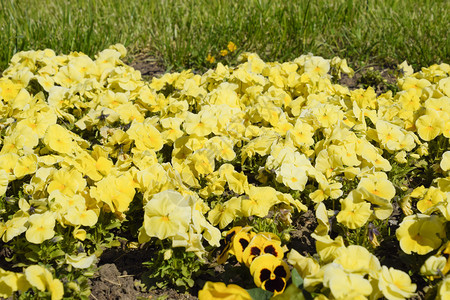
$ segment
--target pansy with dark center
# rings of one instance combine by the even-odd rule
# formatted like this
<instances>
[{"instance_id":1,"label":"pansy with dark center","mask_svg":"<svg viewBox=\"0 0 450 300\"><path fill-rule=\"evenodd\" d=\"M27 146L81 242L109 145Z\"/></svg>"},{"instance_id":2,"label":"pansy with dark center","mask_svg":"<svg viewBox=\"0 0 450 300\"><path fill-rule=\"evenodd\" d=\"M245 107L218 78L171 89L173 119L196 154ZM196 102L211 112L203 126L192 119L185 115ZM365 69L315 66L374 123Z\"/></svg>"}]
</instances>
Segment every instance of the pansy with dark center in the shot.
<instances>
[{"instance_id":1,"label":"pansy with dark center","mask_svg":"<svg viewBox=\"0 0 450 300\"><path fill-rule=\"evenodd\" d=\"M273 292L276 295L282 293L286 287L286 283L290 277L290 271L288 265L282 260L278 258L271 254L262 254L254 259L250 266L250 272L254 278L255 285L265 290Z\"/></svg>"},{"instance_id":2,"label":"pansy with dark center","mask_svg":"<svg viewBox=\"0 0 450 300\"><path fill-rule=\"evenodd\" d=\"M229 253L232 247L232 244L233 238L237 233L238 232L242 230L242 226L237 226L228 231L226 235L224 240L224 244L222 245L222 249L217 259L218 264L223 264L228 259Z\"/></svg>"},{"instance_id":3,"label":"pansy with dark center","mask_svg":"<svg viewBox=\"0 0 450 300\"><path fill-rule=\"evenodd\" d=\"M243 253L243 261L248 267L254 259L260 255L267 254L271 254L276 257L281 259L284 255L283 249L281 247L281 242L276 235L265 233L258 233L250 242L248 246Z\"/></svg>"},{"instance_id":4,"label":"pansy with dark center","mask_svg":"<svg viewBox=\"0 0 450 300\"><path fill-rule=\"evenodd\" d=\"M232 246L232 250L237 260L237 261L242 262L243 253L248 246L255 233L250 231L252 227L244 227L238 232L236 234L233 238Z\"/></svg>"}]
</instances>

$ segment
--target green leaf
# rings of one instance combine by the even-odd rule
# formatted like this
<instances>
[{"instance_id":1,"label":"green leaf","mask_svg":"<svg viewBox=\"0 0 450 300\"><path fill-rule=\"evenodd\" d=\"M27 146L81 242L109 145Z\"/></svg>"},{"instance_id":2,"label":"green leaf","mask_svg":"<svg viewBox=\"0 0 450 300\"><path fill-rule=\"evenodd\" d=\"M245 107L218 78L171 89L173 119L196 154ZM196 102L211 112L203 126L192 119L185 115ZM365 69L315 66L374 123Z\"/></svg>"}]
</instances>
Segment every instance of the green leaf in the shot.
<instances>
[{"instance_id":1,"label":"green leaf","mask_svg":"<svg viewBox=\"0 0 450 300\"><path fill-rule=\"evenodd\" d=\"M293 284L297 287L301 289L303 289L303 279L295 268L294 268L291 273L292 279Z\"/></svg>"},{"instance_id":2,"label":"green leaf","mask_svg":"<svg viewBox=\"0 0 450 300\"><path fill-rule=\"evenodd\" d=\"M273 293L262 289L260 288L254 288L252 289L248 289L247 291L254 300L269 300L273 295Z\"/></svg>"},{"instance_id":3,"label":"green leaf","mask_svg":"<svg viewBox=\"0 0 450 300\"><path fill-rule=\"evenodd\" d=\"M59 250L52 251L49 256L50 256L51 259L53 259L60 256L64 256L65 254L65 252L61 250L57 249Z\"/></svg>"}]
</instances>

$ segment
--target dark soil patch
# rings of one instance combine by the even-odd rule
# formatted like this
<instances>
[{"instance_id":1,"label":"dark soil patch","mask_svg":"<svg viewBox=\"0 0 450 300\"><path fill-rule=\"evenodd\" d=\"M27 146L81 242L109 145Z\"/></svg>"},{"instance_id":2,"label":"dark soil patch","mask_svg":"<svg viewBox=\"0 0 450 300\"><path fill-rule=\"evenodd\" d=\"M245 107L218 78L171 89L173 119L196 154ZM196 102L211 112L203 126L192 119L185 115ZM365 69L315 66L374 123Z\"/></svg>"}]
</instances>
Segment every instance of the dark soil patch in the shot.
<instances>
[{"instance_id":1,"label":"dark soil patch","mask_svg":"<svg viewBox=\"0 0 450 300\"><path fill-rule=\"evenodd\" d=\"M164 65L163 61L155 56L149 55L145 53L140 53L134 56L133 60L130 64L130 66L137 70L139 70L144 79L155 77L159 77L165 73L167 69Z\"/></svg>"}]
</instances>

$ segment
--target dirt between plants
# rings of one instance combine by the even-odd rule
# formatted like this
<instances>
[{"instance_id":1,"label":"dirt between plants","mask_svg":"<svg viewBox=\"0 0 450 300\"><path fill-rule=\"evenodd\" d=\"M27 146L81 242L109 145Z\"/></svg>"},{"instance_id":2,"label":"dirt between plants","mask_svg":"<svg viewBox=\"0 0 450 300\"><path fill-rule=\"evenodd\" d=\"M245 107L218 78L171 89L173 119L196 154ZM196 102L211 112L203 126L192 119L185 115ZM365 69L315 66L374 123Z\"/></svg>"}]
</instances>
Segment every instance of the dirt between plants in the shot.
<instances>
[{"instance_id":1,"label":"dirt between plants","mask_svg":"<svg viewBox=\"0 0 450 300\"><path fill-rule=\"evenodd\" d=\"M148 249L126 249L124 247L115 249L107 249L100 258L98 265L99 269L90 281L92 294L89 299L96 300L169 299L181 299L185 300L198 299L196 295L198 291L198 287L192 291L192 294L179 293L174 289L159 289L149 290L144 287L140 280L143 273L149 270L142 264L149 260L149 256ZM316 217L312 211L308 211L302 214L300 218L294 221L293 225L295 229L291 233L291 240L288 246L296 250L303 255L316 253L314 241L311 235L317 225ZM155 57L144 54L138 54L134 58L130 65L141 72L142 76L147 80L151 80L152 77L158 77L164 74L166 69L162 62ZM395 78L392 74L392 71L386 68L375 67L371 70L367 69L366 71L375 72L380 75L384 81L381 80L374 88L378 95L387 90L387 84L395 84ZM366 73L364 69L356 74L352 79L345 75L338 83L347 86L351 89L355 89L363 87L361 80L363 79ZM211 265L211 268L217 276L209 279L215 281L220 280L220 274L225 272L226 266L215 266ZM392 249L394 254L396 249ZM201 280L209 280L205 278Z\"/></svg>"}]
</instances>

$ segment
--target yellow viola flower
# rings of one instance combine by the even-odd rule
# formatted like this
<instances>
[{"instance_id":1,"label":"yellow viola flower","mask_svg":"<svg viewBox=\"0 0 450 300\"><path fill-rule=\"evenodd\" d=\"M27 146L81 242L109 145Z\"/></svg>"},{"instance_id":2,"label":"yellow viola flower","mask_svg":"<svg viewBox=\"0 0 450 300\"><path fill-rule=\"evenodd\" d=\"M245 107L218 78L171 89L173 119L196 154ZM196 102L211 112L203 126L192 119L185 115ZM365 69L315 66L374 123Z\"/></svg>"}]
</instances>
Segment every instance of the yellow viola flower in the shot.
<instances>
[{"instance_id":1,"label":"yellow viola flower","mask_svg":"<svg viewBox=\"0 0 450 300\"><path fill-rule=\"evenodd\" d=\"M28 290L31 286L30 285L23 274L15 273L10 271L6 271L0 268L0 297L4 298L8 298L12 296L14 292L19 291L24 291Z\"/></svg>"},{"instance_id":2,"label":"yellow viola flower","mask_svg":"<svg viewBox=\"0 0 450 300\"><path fill-rule=\"evenodd\" d=\"M209 52L206 58L206 61L212 64L213 63L215 62L215 58L216 57L212 56Z\"/></svg>"},{"instance_id":3,"label":"yellow viola flower","mask_svg":"<svg viewBox=\"0 0 450 300\"><path fill-rule=\"evenodd\" d=\"M48 211L42 214L34 214L29 217L28 221L30 225L26 232L26 239L30 242L35 244L39 244L46 240L51 239L55 233L54 229L55 223L55 218L52 213Z\"/></svg>"},{"instance_id":4,"label":"yellow viola flower","mask_svg":"<svg viewBox=\"0 0 450 300\"><path fill-rule=\"evenodd\" d=\"M201 112L198 114L188 112L185 120L183 124L184 130L190 135L194 134L200 137L209 135L211 133L217 122L211 114L205 112Z\"/></svg>"},{"instance_id":5,"label":"yellow viola flower","mask_svg":"<svg viewBox=\"0 0 450 300\"><path fill-rule=\"evenodd\" d=\"M85 230L80 228L76 227L73 232L72 234L74 238L79 239L77 240L84 241L86 238L87 234Z\"/></svg>"},{"instance_id":6,"label":"yellow viola flower","mask_svg":"<svg viewBox=\"0 0 450 300\"><path fill-rule=\"evenodd\" d=\"M262 232L256 234L250 241L250 242L243 252L242 257L243 262L249 267L254 259L259 256L266 254L270 254L281 260L284 256L284 252L281 246L281 242L279 238L275 234L266 232Z\"/></svg>"},{"instance_id":7,"label":"yellow viola flower","mask_svg":"<svg viewBox=\"0 0 450 300\"><path fill-rule=\"evenodd\" d=\"M403 132L402 132L400 127L386 121L380 120L376 124L376 130L379 141L383 147L390 151L401 150L400 141L404 136Z\"/></svg>"},{"instance_id":8,"label":"yellow viola flower","mask_svg":"<svg viewBox=\"0 0 450 300\"><path fill-rule=\"evenodd\" d=\"M233 236L232 241L232 254L234 254L238 262L243 262L243 253L250 243L251 239L256 235L253 231L249 231L253 228L249 227L244 227Z\"/></svg>"},{"instance_id":9,"label":"yellow viola flower","mask_svg":"<svg viewBox=\"0 0 450 300\"><path fill-rule=\"evenodd\" d=\"M297 252L295 249L291 249L287 256L287 262L293 266L298 272L301 277L304 278L310 275L314 276L315 274L319 272L320 268L319 264L316 260L311 257L306 257Z\"/></svg>"},{"instance_id":10,"label":"yellow viola flower","mask_svg":"<svg viewBox=\"0 0 450 300\"><path fill-rule=\"evenodd\" d=\"M311 57L305 61L304 65L304 69L305 73L311 74L313 76L322 77L326 75L330 69L330 64L329 60L326 60L321 57L317 56L313 56Z\"/></svg>"},{"instance_id":11,"label":"yellow viola flower","mask_svg":"<svg viewBox=\"0 0 450 300\"><path fill-rule=\"evenodd\" d=\"M86 186L86 181L81 173L75 169L61 168L53 173L47 187L47 191L50 195L54 190L59 190L62 194L70 197L83 190Z\"/></svg>"},{"instance_id":12,"label":"yellow viola flower","mask_svg":"<svg viewBox=\"0 0 450 300\"><path fill-rule=\"evenodd\" d=\"M223 299L244 300L253 300L249 293L244 289L237 285L233 284L226 285L225 283L221 282L213 282L207 281L203 287L198 294L199 300Z\"/></svg>"},{"instance_id":13,"label":"yellow viola flower","mask_svg":"<svg viewBox=\"0 0 450 300\"><path fill-rule=\"evenodd\" d=\"M335 299L364 299L371 294L373 289L369 281L359 274L346 273L339 264L332 263L323 267L324 274L323 277L323 285L328 288L329 288L332 295Z\"/></svg>"},{"instance_id":14,"label":"yellow viola flower","mask_svg":"<svg viewBox=\"0 0 450 300\"><path fill-rule=\"evenodd\" d=\"M241 207L241 211L244 216L247 217L254 215L260 217L264 217L268 214L271 207L275 204L279 202L277 198L276 192L274 188L267 186L262 187L258 187L251 185L248 192L248 198L244 197L242 198Z\"/></svg>"},{"instance_id":15,"label":"yellow viola flower","mask_svg":"<svg viewBox=\"0 0 450 300\"><path fill-rule=\"evenodd\" d=\"M219 225L219 228L223 229L224 228L240 215L241 203L241 197L234 197L222 204L216 204L214 208L208 212L208 221L214 226Z\"/></svg>"},{"instance_id":16,"label":"yellow viola flower","mask_svg":"<svg viewBox=\"0 0 450 300\"><path fill-rule=\"evenodd\" d=\"M375 90L371 87L366 88L368 89L357 89L350 92L350 98L352 101L354 106L356 106L364 111L368 109L375 109L377 101L376 100L376 94Z\"/></svg>"},{"instance_id":17,"label":"yellow viola flower","mask_svg":"<svg viewBox=\"0 0 450 300\"><path fill-rule=\"evenodd\" d=\"M18 180L26 175L27 175L35 173L37 169L37 156L34 154L28 154L30 155L26 155L19 158L17 163L15 167L14 168L14 174Z\"/></svg>"},{"instance_id":18,"label":"yellow viola flower","mask_svg":"<svg viewBox=\"0 0 450 300\"><path fill-rule=\"evenodd\" d=\"M277 181L281 182L288 187L293 190L304 191L305 187L308 180L307 172L306 174L307 169L303 166L297 167L294 165L286 163L283 163L280 168L276 171L277 173Z\"/></svg>"},{"instance_id":19,"label":"yellow viola flower","mask_svg":"<svg viewBox=\"0 0 450 300\"><path fill-rule=\"evenodd\" d=\"M253 260L250 266L250 272L254 279L255 285L265 290L272 292L276 295L283 293L286 287L286 284L290 277L290 270L287 264L282 260L278 258L271 254L264 254L259 256Z\"/></svg>"},{"instance_id":20,"label":"yellow viola flower","mask_svg":"<svg viewBox=\"0 0 450 300\"><path fill-rule=\"evenodd\" d=\"M0 196L6 195L5 194L6 192L8 187L9 181L9 177L7 171L3 169L0 169Z\"/></svg>"},{"instance_id":21,"label":"yellow viola flower","mask_svg":"<svg viewBox=\"0 0 450 300\"><path fill-rule=\"evenodd\" d=\"M333 261L337 256L337 250L340 248L345 246L344 241L342 236L338 236L333 240L329 235L323 236L318 235L314 233L310 234L316 241L316 250L322 262L327 263Z\"/></svg>"},{"instance_id":22,"label":"yellow viola flower","mask_svg":"<svg viewBox=\"0 0 450 300\"><path fill-rule=\"evenodd\" d=\"M23 85L18 83L15 83L9 79L5 78L1 78L0 83L0 95L1 99L5 101L6 103L15 98L19 92L23 87Z\"/></svg>"},{"instance_id":23,"label":"yellow viola flower","mask_svg":"<svg viewBox=\"0 0 450 300\"><path fill-rule=\"evenodd\" d=\"M439 256L433 255L428 258L421 267L420 270L420 274L432 280L441 277L442 274L446 274L442 271L444 270L447 263L447 258L443 256Z\"/></svg>"},{"instance_id":24,"label":"yellow viola flower","mask_svg":"<svg viewBox=\"0 0 450 300\"><path fill-rule=\"evenodd\" d=\"M48 147L51 150L57 152L61 154L69 154L74 151L75 145L72 138L67 129L57 124L53 124L48 127L44 136L43 141Z\"/></svg>"},{"instance_id":25,"label":"yellow viola flower","mask_svg":"<svg viewBox=\"0 0 450 300\"><path fill-rule=\"evenodd\" d=\"M162 149L163 145L163 140L161 134L152 124L148 123L143 123L133 122L131 126L127 131L127 133L132 140L134 140L136 146L135 146L138 151L153 150L158 151Z\"/></svg>"},{"instance_id":26,"label":"yellow viola flower","mask_svg":"<svg viewBox=\"0 0 450 300\"><path fill-rule=\"evenodd\" d=\"M241 226L236 226L229 230L226 234L224 240L224 244L222 245L222 249L217 259L217 260L219 264L223 264L228 258L228 256L231 251L232 254L233 250L232 249L234 236L243 229L242 228Z\"/></svg>"},{"instance_id":27,"label":"yellow viola flower","mask_svg":"<svg viewBox=\"0 0 450 300\"><path fill-rule=\"evenodd\" d=\"M442 130L444 126L443 120L439 116L436 112L429 111L427 114L421 116L416 120L415 125L417 129L417 132L421 139L425 141L430 141L432 140L442 133Z\"/></svg>"},{"instance_id":28,"label":"yellow viola flower","mask_svg":"<svg viewBox=\"0 0 450 300\"><path fill-rule=\"evenodd\" d=\"M95 225L97 223L98 217L96 213L92 210L81 209L76 207L72 207L67 210L67 212L64 216L65 220L67 220L71 225L75 226L79 225L91 227Z\"/></svg>"},{"instance_id":29,"label":"yellow viola flower","mask_svg":"<svg viewBox=\"0 0 450 300\"><path fill-rule=\"evenodd\" d=\"M424 88L431 85L431 83L426 79L418 79L411 76L409 76L399 81L399 85L402 90L410 90L415 91L416 95L421 96Z\"/></svg>"},{"instance_id":30,"label":"yellow viola flower","mask_svg":"<svg viewBox=\"0 0 450 300\"><path fill-rule=\"evenodd\" d=\"M39 144L38 136L32 129L27 126L17 126L9 135L5 136L3 142L3 146L0 152L0 155L11 153L21 154L26 153L30 153L30 155L32 151L31 149L35 148Z\"/></svg>"},{"instance_id":31,"label":"yellow viola flower","mask_svg":"<svg viewBox=\"0 0 450 300\"><path fill-rule=\"evenodd\" d=\"M320 236L327 236L330 229L330 226L328 212L325 205L321 202L317 205L316 210L316 217L318 224L314 231L314 233Z\"/></svg>"},{"instance_id":32,"label":"yellow viola flower","mask_svg":"<svg viewBox=\"0 0 450 300\"><path fill-rule=\"evenodd\" d=\"M369 201L372 195L378 197L388 200L391 200L395 195L395 188L392 183L388 179L386 173L382 172L376 172L371 175L367 175L366 177L362 178L358 185L357 189L360 190Z\"/></svg>"},{"instance_id":33,"label":"yellow viola flower","mask_svg":"<svg viewBox=\"0 0 450 300\"><path fill-rule=\"evenodd\" d=\"M129 205L133 199L135 194L135 185L132 177L130 173L125 173L118 176L112 175L111 174L103 178L103 179L96 183L96 187L90 187L90 196L95 199L96 199L98 203L105 203L111 211L116 212L123 212L127 211Z\"/></svg>"},{"instance_id":34,"label":"yellow viola flower","mask_svg":"<svg viewBox=\"0 0 450 300\"><path fill-rule=\"evenodd\" d=\"M414 252L420 255L426 254L436 249L441 245L443 236L445 238L445 230L443 222L438 216L434 215L430 216L422 214L416 214L404 218L396 232L396 236L400 243L400 247L405 253L410 254Z\"/></svg>"},{"instance_id":35,"label":"yellow viola flower","mask_svg":"<svg viewBox=\"0 0 450 300\"><path fill-rule=\"evenodd\" d=\"M191 211L185 198L185 197L178 192L171 190L167 190L154 195L147 203L144 208L145 210L143 227L147 235L151 237L154 236L161 240L166 238L173 237L173 236L186 234L191 220Z\"/></svg>"},{"instance_id":36,"label":"yellow viola flower","mask_svg":"<svg viewBox=\"0 0 450 300\"><path fill-rule=\"evenodd\" d=\"M26 224L28 220L28 213L24 213L22 212L20 213L16 213L12 219L8 220L4 223L0 221L0 236L5 243L11 241L14 237L18 236L27 230Z\"/></svg>"},{"instance_id":37,"label":"yellow viola flower","mask_svg":"<svg viewBox=\"0 0 450 300\"><path fill-rule=\"evenodd\" d=\"M300 118L296 121L296 122L294 127L286 132L286 139L293 142L295 146L300 147L306 146L310 146L314 144L313 136L314 134L314 130L312 126L305 122L302 122Z\"/></svg>"},{"instance_id":38,"label":"yellow viola flower","mask_svg":"<svg viewBox=\"0 0 450 300\"><path fill-rule=\"evenodd\" d=\"M62 283L59 279L54 279L50 271L41 266L37 265L33 265L26 268L24 272L26 278L29 283L34 287L41 291L49 291L51 294L51 300L57 300L62 299L64 292L64 288Z\"/></svg>"},{"instance_id":39,"label":"yellow viola flower","mask_svg":"<svg viewBox=\"0 0 450 300\"><path fill-rule=\"evenodd\" d=\"M231 52L232 52L236 51L237 47L231 40L227 45L227 49Z\"/></svg>"},{"instance_id":40,"label":"yellow viola flower","mask_svg":"<svg viewBox=\"0 0 450 300\"><path fill-rule=\"evenodd\" d=\"M357 245L351 245L347 247L342 247L336 250L336 257L332 262L341 265L344 270L349 273L355 273L359 274L363 276L367 274L375 278L381 269L380 263L377 257L371 253L365 248L361 246Z\"/></svg>"},{"instance_id":41,"label":"yellow viola flower","mask_svg":"<svg viewBox=\"0 0 450 300\"><path fill-rule=\"evenodd\" d=\"M341 205L341 209L336 218L338 222L342 224L351 229L359 228L365 225L371 215L372 215L371 204L363 200L358 199L354 195L357 191L353 191L345 198L340 200Z\"/></svg>"},{"instance_id":42,"label":"yellow viola flower","mask_svg":"<svg viewBox=\"0 0 450 300\"><path fill-rule=\"evenodd\" d=\"M446 171L450 170L450 151L447 151L443 153L442 159L440 163L440 166L442 170Z\"/></svg>"},{"instance_id":43,"label":"yellow viola flower","mask_svg":"<svg viewBox=\"0 0 450 300\"><path fill-rule=\"evenodd\" d=\"M438 292L439 292L440 299L449 299L450 295L450 275L448 276L446 276L443 281L439 284Z\"/></svg>"},{"instance_id":44,"label":"yellow viola flower","mask_svg":"<svg viewBox=\"0 0 450 300\"><path fill-rule=\"evenodd\" d=\"M431 214L427 211L429 210L436 205L441 203L442 202L447 198L446 194L439 189L434 187L430 187L427 191L423 198L419 201L417 203L417 209L422 213L427 214Z\"/></svg>"},{"instance_id":45,"label":"yellow viola flower","mask_svg":"<svg viewBox=\"0 0 450 300\"><path fill-rule=\"evenodd\" d=\"M97 258L95 254L93 254L89 256L85 253L81 253L77 255L67 255L67 253L65 257L67 265L68 264L75 268L80 269L84 269L88 268L96 262Z\"/></svg>"},{"instance_id":46,"label":"yellow viola flower","mask_svg":"<svg viewBox=\"0 0 450 300\"><path fill-rule=\"evenodd\" d=\"M200 175L207 175L213 173L215 168L215 162L214 155L212 151L208 149L201 149L196 151L188 158L193 162L193 163L195 171Z\"/></svg>"},{"instance_id":47,"label":"yellow viola flower","mask_svg":"<svg viewBox=\"0 0 450 300\"><path fill-rule=\"evenodd\" d=\"M378 287L386 298L390 300L398 300L402 299L409 298L415 295L416 288L417 288L416 284L412 283L410 278L408 274L402 271L390 268L383 266L378 279Z\"/></svg>"}]
</instances>

